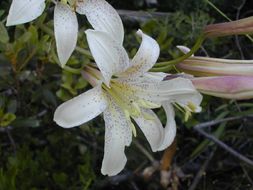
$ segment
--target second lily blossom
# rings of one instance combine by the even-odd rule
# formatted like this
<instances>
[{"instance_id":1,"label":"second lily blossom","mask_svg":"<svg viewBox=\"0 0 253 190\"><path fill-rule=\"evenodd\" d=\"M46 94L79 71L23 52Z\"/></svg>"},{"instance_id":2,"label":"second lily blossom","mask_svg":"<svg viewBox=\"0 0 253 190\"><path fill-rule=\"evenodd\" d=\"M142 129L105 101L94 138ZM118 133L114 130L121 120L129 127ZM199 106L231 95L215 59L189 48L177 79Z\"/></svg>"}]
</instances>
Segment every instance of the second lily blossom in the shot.
<instances>
[{"instance_id":1,"label":"second lily blossom","mask_svg":"<svg viewBox=\"0 0 253 190\"><path fill-rule=\"evenodd\" d=\"M75 11L80 14L85 15L90 23L94 29L106 32L114 38L120 43L124 42L122 34L123 28L120 17L119 16L114 8L104 0L62 0L60 1L56 1L54 12L54 30L56 42L57 51L60 63L63 68L70 57L76 46L78 34L78 23ZM9 26L21 24L29 22L35 19L41 15L46 7L45 0L13 0L11 5L7 19L6 25Z\"/></svg>"}]
</instances>

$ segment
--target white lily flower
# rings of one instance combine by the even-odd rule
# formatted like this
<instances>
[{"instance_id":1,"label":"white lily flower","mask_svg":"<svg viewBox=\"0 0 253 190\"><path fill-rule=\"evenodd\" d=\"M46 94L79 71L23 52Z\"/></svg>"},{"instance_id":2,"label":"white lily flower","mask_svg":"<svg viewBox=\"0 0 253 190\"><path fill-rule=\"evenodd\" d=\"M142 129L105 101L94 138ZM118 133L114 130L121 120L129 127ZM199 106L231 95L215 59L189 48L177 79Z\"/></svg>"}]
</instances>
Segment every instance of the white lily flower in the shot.
<instances>
[{"instance_id":1,"label":"white lily flower","mask_svg":"<svg viewBox=\"0 0 253 190\"><path fill-rule=\"evenodd\" d=\"M104 0L61 0L56 3L54 11L54 30L56 41L57 51L60 62L63 68L64 67L76 46L78 33L78 24L76 15L74 11L80 14L85 14L88 20L94 29L106 32L119 42L122 43L123 41L123 27L122 22L119 16L114 8ZM9 26L21 24L29 22L35 19L40 16L43 12L45 8L45 0L13 0L11 5L7 19L6 25Z\"/></svg>"},{"instance_id":2,"label":"white lily flower","mask_svg":"<svg viewBox=\"0 0 253 190\"><path fill-rule=\"evenodd\" d=\"M142 38L142 42L137 54L130 61L125 50L122 46L107 33L101 31L87 30L86 32L89 46L96 62L101 72L93 68L89 67L83 72L84 76L94 87L94 88L60 105L55 112L54 117L54 121L59 125L65 128L71 128L82 124L94 118L103 112L105 123L105 135L104 156L101 170L102 174L111 176L119 173L124 167L127 160L124 152L125 146L129 146L132 140L132 134L136 136L136 130L135 126L131 121L134 120L146 137L153 151L163 150L172 143L176 134L176 124L174 119L175 115L173 105L183 108L188 112L195 112L200 111L200 104L202 97L195 89L190 80L182 78L176 78L171 80L163 81L165 73L149 73L147 72L157 61L159 54L159 46L156 41L139 30L138 33ZM164 108L167 118L166 126L164 128L161 122L152 109L162 107Z\"/></svg>"}]
</instances>

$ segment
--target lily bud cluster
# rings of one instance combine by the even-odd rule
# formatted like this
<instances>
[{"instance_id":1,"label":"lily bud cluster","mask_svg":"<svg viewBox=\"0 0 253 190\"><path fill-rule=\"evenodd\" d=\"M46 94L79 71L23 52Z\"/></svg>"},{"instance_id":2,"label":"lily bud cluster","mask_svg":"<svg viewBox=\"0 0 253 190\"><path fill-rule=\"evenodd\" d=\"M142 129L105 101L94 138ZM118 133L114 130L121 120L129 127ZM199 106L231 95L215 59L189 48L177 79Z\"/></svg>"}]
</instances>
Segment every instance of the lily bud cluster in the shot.
<instances>
[{"instance_id":1,"label":"lily bud cluster","mask_svg":"<svg viewBox=\"0 0 253 190\"><path fill-rule=\"evenodd\" d=\"M214 58L205 57L201 57L192 55L192 56L188 58L177 64L176 68L181 71L194 76L191 80L196 88L203 94L230 99L249 99L253 98L253 60L234 60ZM231 35L249 34L253 33L253 17L248 17L240 20L222 23L214 24L209 25L204 28L204 34L205 38L219 37ZM190 53L190 49L184 46L176 46L185 54Z\"/></svg>"}]
</instances>

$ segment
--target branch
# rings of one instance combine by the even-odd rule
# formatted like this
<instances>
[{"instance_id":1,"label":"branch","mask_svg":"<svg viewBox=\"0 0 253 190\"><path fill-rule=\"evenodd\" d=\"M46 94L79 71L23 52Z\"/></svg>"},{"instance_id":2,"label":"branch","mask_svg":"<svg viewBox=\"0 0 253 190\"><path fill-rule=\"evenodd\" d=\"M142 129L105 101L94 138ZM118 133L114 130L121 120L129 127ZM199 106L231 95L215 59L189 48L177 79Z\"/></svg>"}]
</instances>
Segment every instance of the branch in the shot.
<instances>
[{"instance_id":1,"label":"branch","mask_svg":"<svg viewBox=\"0 0 253 190\"><path fill-rule=\"evenodd\" d=\"M232 155L244 162L252 166L253 166L253 161L246 157L241 154L228 146L228 145L224 143L215 137L207 133L202 129L205 127L209 127L213 125L215 125L222 122L230 121L244 118L241 116L237 116L239 117L234 117L218 120L211 121L196 125L193 129L208 139L212 141L222 148L224 149ZM246 116L249 117L253 117L251 116Z\"/></svg>"},{"instance_id":2,"label":"branch","mask_svg":"<svg viewBox=\"0 0 253 190\"><path fill-rule=\"evenodd\" d=\"M117 11L123 20L134 22L144 22L153 18L163 19L169 16L170 14L171 13L159 12L153 12L139 11L123 10L117 10Z\"/></svg>"},{"instance_id":3,"label":"branch","mask_svg":"<svg viewBox=\"0 0 253 190\"><path fill-rule=\"evenodd\" d=\"M153 156L140 144L136 139L134 142L133 140L134 145L149 159L151 163L155 162L155 160Z\"/></svg>"}]
</instances>

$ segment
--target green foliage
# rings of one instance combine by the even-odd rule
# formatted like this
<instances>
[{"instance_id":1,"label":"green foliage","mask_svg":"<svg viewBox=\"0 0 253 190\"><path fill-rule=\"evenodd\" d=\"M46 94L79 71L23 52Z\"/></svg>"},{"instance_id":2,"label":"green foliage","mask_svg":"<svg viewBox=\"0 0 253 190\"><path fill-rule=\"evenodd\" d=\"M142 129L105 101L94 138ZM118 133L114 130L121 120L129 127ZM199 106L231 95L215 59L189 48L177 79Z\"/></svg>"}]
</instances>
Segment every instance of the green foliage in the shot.
<instances>
[{"instance_id":1,"label":"green foliage","mask_svg":"<svg viewBox=\"0 0 253 190\"><path fill-rule=\"evenodd\" d=\"M14 114L10 113L5 113L5 115L1 109L0 111L0 125L1 127L5 127L11 124L16 118L16 116Z\"/></svg>"},{"instance_id":2,"label":"green foliage","mask_svg":"<svg viewBox=\"0 0 253 190\"><path fill-rule=\"evenodd\" d=\"M2 22L0 22L0 42L3 43L7 43L9 40L9 36L7 31L6 28Z\"/></svg>"},{"instance_id":3,"label":"green foliage","mask_svg":"<svg viewBox=\"0 0 253 190\"><path fill-rule=\"evenodd\" d=\"M16 113L16 106L17 102L14 100L9 100L5 98L2 96L0 96L0 127L6 127L10 125L16 118L15 111Z\"/></svg>"},{"instance_id":4,"label":"green foliage","mask_svg":"<svg viewBox=\"0 0 253 190\"><path fill-rule=\"evenodd\" d=\"M61 88L57 91L57 95L60 99L64 101L68 100L74 96L75 96L78 94L78 90L83 90L89 84L83 78L78 75L79 76L76 76L69 72L65 71L64 71L62 75L62 81Z\"/></svg>"},{"instance_id":5,"label":"green foliage","mask_svg":"<svg viewBox=\"0 0 253 190\"><path fill-rule=\"evenodd\" d=\"M26 144L18 148L17 152L13 155L4 153L5 155L5 159L0 161L4 161L6 166L0 170L0 189L13 190L18 189L22 190L31 189L81 189L85 190L88 189L95 178L95 174L91 168L91 159L88 151L81 155L76 151L77 145L73 146L74 139L64 134L57 141L54 133L47 136L48 142L38 142L26 141ZM76 165L70 165L69 163L74 157L70 154L74 154L79 157L79 161L75 161ZM40 147L31 152L29 146L37 146L41 144ZM72 139L71 146L65 146L68 145L63 141L68 141ZM45 146L41 143L47 143L51 146ZM62 143L66 145L61 147Z\"/></svg>"}]
</instances>

